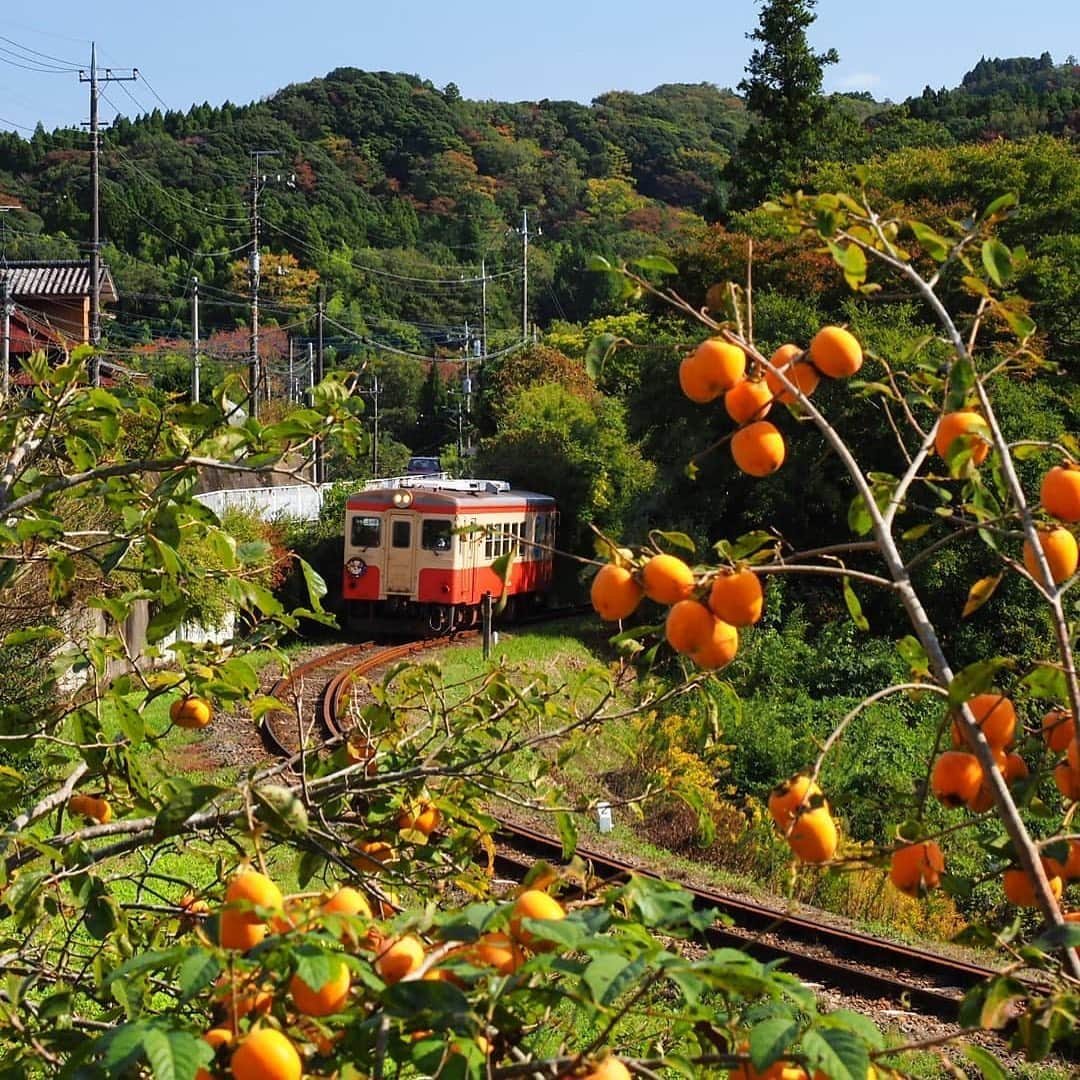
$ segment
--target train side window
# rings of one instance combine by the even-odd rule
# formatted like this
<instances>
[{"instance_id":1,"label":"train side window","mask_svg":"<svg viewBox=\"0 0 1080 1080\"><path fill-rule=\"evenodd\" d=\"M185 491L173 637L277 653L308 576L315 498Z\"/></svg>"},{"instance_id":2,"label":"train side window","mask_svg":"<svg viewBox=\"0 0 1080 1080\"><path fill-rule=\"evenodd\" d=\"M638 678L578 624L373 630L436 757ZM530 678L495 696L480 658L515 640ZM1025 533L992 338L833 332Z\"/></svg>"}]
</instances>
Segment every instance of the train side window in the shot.
<instances>
[{"instance_id":1,"label":"train side window","mask_svg":"<svg viewBox=\"0 0 1080 1080\"><path fill-rule=\"evenodd\" d=\"M357 515L352 519L351 534L351 546L363 548L376 548L380 546L381 535L381 520L377 517L366 517Z\"/></svg>"},{"instance_id":2,"label":"train side window","mask_svg":"<svg viewBox=\"0 0 1080 1080\"><path fill-rule=\"evenodd\" d=\"M498 538L490 532L485 537L484 543L485 543L484 554L485 560L492 560L495 556L495 546Z\"/></svg>"},{"instance_id":3,"label":"train side window","mask_svg":"<svg viewBox=\"0 0 1080 1080\"><path fill-rule=\"evenodd\" d=\"M392 547L396 549L407 548L411 546L411 523L406 520L395 520L392 525L392 532L391 541Z\"/></svg>"},{"instance_id":4,"label":"train side window","mask_svg":"<svg viewBox=\"0 0 1080 1080\"><path fill-rule=\"evenodd\" d=\"M426 519L422 523L421 545L423 549L438 552L445 552L451 549L451 527L449 521L436 519Z\"/></svg>"}]
</instances>

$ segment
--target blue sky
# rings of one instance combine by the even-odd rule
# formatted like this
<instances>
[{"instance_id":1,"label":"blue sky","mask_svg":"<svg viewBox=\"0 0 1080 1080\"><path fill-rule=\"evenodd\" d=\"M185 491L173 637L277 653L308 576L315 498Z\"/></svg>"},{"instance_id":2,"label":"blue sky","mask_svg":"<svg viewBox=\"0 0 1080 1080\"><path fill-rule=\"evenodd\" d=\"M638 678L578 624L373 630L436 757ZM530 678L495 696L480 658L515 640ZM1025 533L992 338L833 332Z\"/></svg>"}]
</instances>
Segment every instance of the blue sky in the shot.
<instances>
[{"instance_id":1,"label":"blue sky","mask_svg":"<svg viewBox=\"0 0 1080 1080\"><path fill-rule=\"evenodd\" d=\"M77 124L87 118L87 93L74 71L27 71L15 58L31 48L41 64L58 67L88 63L89 41L95 37L103 64L141 68L147 82L112 86L101 110L106 121L119 109L130 115L159 103L154 92L172 108L185 109L197 101L249 103L291 82L305 81L340 66L416 73L442 86L453 80L467 97L518 100L562 97L586 102L608 89L646 90L665 82L706 82L735 86L752 47L744 35L757 24L756 0L684 0L674 8L641 0L549 0L536 6L497 0L288 0L265 0L261 3L191 0L182 5L123 0L101 6L62 0L40 5L14 0L0 22L0 99L0 128ZM816 48L836 47L842 59L828 74L827 89L869 89L876 97L900 100L927 85L954 86L980 56L1036 55L1049 50L1057 61L1080 51L1080 4L1054 0L914 0L886 5L869 0L819 0L811 38Z\"/></svg>"}]
</instances>

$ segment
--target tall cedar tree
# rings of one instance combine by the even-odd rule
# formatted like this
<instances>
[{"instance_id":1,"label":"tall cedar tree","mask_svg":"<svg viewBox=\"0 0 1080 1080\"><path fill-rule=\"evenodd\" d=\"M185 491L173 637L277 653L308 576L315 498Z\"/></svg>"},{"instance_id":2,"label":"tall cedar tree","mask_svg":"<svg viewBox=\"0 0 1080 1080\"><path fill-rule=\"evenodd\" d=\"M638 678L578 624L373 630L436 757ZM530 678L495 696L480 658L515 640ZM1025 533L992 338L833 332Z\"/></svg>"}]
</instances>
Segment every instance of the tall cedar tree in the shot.
<instances>
[{"instance_id":1,"label":"tall cedar tree","mask_svg":"<svg viewBox=\"0 0 1080 1080\"><path fill-rule=\"evenodd\" d=\"M806 29L817 19L813 11L817 0L770 0L761 9L758 28L747 37L762 44L753 51L739 87L757 121L745 134L725 173L733 188L730 206L739 209L756 205L769 195L796 187L829 119L830 106L821 93L824 68L840 60L835 48L816 54L807 42Z\"/></svg>"}]
</instances>

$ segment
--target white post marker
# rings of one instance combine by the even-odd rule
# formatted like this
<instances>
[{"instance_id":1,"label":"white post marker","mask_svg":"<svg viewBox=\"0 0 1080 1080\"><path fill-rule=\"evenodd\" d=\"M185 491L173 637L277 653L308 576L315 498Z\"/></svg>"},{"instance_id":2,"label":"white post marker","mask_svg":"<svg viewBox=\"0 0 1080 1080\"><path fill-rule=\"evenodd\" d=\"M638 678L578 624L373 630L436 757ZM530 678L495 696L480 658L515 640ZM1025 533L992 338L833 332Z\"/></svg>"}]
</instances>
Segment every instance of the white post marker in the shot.
<instances>
[{"instance_id":1,"label":"white post marker","mask_svg":"<svg viewBox=\"0 0 1080 1080\"><path fill-rule=\"evenodd\" d=\"M598 802L596 808L599 831L603 834L611 833L613 830L613 814L611 805L606 802Z\"/></svg>"}]
</instances>

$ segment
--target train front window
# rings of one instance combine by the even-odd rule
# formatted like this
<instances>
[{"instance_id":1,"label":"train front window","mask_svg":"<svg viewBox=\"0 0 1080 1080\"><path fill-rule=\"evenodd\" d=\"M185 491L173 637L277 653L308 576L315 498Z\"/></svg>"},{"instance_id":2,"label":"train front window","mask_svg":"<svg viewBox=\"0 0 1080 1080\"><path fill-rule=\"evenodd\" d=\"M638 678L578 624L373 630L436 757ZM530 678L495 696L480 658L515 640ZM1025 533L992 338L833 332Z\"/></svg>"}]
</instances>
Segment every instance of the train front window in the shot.
<instances>
[{"instance_id":1,"label":"train front window","mask_svg":"<svg viewBox=\"0 0 1080 1080\"><path fill-rule=\"evenodd\" d=\"M351 534L351 543L352 547L369 548L376 548L380 546L381 522L378 517L370 517L356 516L352 519Z\"/></svg>"},{"instance_id":2,"label":"train front window","mask_svg":"<svg viewBox=\"0 0 1080 1080\"><path fill-rule=\"evenodd\" d=\"M392 535L391 539L392 547L396 549L409 548L411 545L411 523L406 520L394 520L392 527Z\"/></svg>"},{"instance_id":3,"label":"train front window","mask_svg":"<svg viewBox=\"0 0 1080 1080\"><path fill-rule=\"evenodd\" d=\"M448 520L429 519L422 522L421 546L425 550L437 552L448 552L451 547L451 526Z\"/></svg>"}]
</instances>

